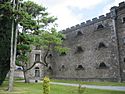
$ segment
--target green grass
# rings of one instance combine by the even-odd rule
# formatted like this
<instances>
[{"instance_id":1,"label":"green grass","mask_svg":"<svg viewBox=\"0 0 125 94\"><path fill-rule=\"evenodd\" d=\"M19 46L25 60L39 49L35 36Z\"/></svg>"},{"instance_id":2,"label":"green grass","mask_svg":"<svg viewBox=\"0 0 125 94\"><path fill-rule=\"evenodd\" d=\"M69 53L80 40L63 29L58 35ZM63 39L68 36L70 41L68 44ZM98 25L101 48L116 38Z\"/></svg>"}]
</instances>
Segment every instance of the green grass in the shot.
<instances>
[{"instance_id":1,"label":"green grass","mask_svg":"<svg viewBox=\"0 0 125 94\"><path fill-rule=\"evenodd\" d=\"M51 79L52 82L59 82L68 83L81 84L92 85L105 86L125 86L125 82L120 83L118 82L87 82L75 80L63 80Z\"/></svg>"},{"instance_id":2,"label":"green grass","mask_svg":"<svg viewBox=\"0 0 125 94\"><path fill-rule=\"evenodd\" d=\"M27 84L19 82L16 82L14 85L14 91L10 93L4 90L8 89L7 88L7 82L6 82L1 86L0 87L0 94L43 94L42 91L42 83L33 83ZM79 94L78 91L78 87L65 86L59 85L51 85L51 90L50 94ZM91 89L86 88L84 92L85 93L80 93L83 94L125 94L125 90L124 92L122 91L117 91L105 90Z\"/></svg>"}]
</instances>

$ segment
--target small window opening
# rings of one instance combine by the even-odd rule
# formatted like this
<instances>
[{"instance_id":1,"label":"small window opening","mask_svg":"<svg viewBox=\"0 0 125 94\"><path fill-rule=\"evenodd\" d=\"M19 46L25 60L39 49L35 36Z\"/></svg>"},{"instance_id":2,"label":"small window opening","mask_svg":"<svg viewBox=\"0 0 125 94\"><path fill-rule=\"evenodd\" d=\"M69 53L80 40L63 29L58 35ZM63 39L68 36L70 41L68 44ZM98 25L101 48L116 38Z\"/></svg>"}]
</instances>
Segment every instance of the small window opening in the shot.
<instances>
[{"instance_id":1,"label":"small window opening","mask_svg":"<svg viewBox=\"0 0 125 94\"><path fill-rule=\"evenodd\" d=\"M59 71L64 71L65 70L65 66L63 65L61 65L61 69L60 67Z\"/></svg>"},{"instance_id":2,"label":"small window opening","mask_svg":"<svg viewBox=\"0 0 125 94\"><path fill-rule=\"evenodd\" d=\"M106 65L103 61L102 63L100 63L99 67L100 69L104 69L108 67Z\"/></svg>"},{"instance_id":3,"label":"small window opening","mask_svg":"<svg viewBox=\"0 0 125 94\"><path fill-rule=\"evenodd\" d=\"M125 44L125 36L123 39L123 44Z\"/></svg>"},{"instance_id":4,"label":"small window opening","mask_svg":"<svg viewBox=\"0 0 125 94\"><path fill-rule=\"evenodd\" d=\"M84 51L83 50L81 46L78 46L76 52L76 53L80 53Z\"/></svg>"},{"instance_id":5,"label":"small window opening","mask_svg":"<svg viewBox=\"0 0 125 94\"><path fill-rule=\"evenodd\" d=\"M48 58L51 58L52 56L52 54L50 52L48 55Z\"/></svg>"},{"instance_id":6,"label":"small window opening","mask_svg":"<svg viewBox=\"0 0 125 94\"><path fill-rule=\"evenodd\" d=\"M125 23L125 17L123 17L122 22Z\"/></svg>"},{"instance_id":7,"label":"small window opening","mask_svg":"<svg viewBox=\"0 0 125 94\"><path fill-rule=\"evenodd\" d=\"M84 70L84 67L81 65L77 65L76 70Z\"/></svg>"},{"instance_id":8,"label":"small window opening","mask_svg":"<svg viewBox=\"0 0 125 94\"><path fill-rule=\"evenodd\" d=\"M35 61L40 61L40 54L35 54Z\"/></svg>"},{"instance_id":9,"label":"small window opening","mask_svg":"<svg viewBox=\"0 0 125 94\"><path fill-rule=\"evenodd\" d=\"M52 70L52 67L50 66L49 65L48 70Z\"/></svg>"},{"instance_id":10,"label":"small window opening","mask_svg":"<svg viewBox=\"0 0 125 94\"><path fill-rule=\"evenodd\" d=\"M63 69L65 69L65 66L63 65L60 67Z\"/></svg>"},{"instance_id":11,"label":"small window opening","mask_svg":"<svg viewBox=\"0 0 125 94\"><path fill-rule=\"evenodd\" d=\"M77 36L80 36L84 34L80 31L78 31L77 34Z\"/></svg>"},{"instance_id":12,"label":"small window opening","mask_svg":"<svg viewBox=\"0 0 125 94\"><path fill-rule=\"evenodd\" d=\"M102 42L100 42L98 48L107 48L105 44Z\"/></svg>"},{"instance_id":13,"label":"small window opening","mask_svg":"<svg viewBox=\"0 0 125 94\"><path fill-rule=\"evenodd\" d=\"M35 67L35 77L40 77L40 72L39 67Z\"/></svg>"},{"instance_id":14,"label":"small window opening","mask_svg":"<svg viewBox=\"0 0 125 94\"><path fill-rule=\"evenodd\" d=\"M105 27L101 24L99 24L97 28L98 29L103 29Z\"/></svg>"},{"instance_id":15,"label":"small window opening","mask_svg":"<svg viewBox=\"0 0 125 94\"><path fill-rule=\"evenodd\" d=\"M18 67L17 70L19 70L19 71L23 69L20 67Z\"/></svg>"},{"instance_id":16,"label":"small window opening","mask_svg":"<svg viewBox=\"0 0 125 94\"><path fill-rule=\"evenodd\" d=\"M40 68L39 67L35 67L36 70Z\"/></svg>"},{"instance_id":17,"label":"small window opening","mask_svg":"<svg viewBox=\"0 0 125 94\"><path fill-rule=\"evenodd\" d=\"M123 60L125 63L125 58Z\"/></svg>"},{"instance_id":18,"label":"small window opening","mask_svg":"<svg viewBox=\"0 0 125 94\"><path fill-rule=\"evenodd\" d=\"M62 52L61 51L60 56L65 56L66 54L66 52Z\"/></svg>"}]
</instances>

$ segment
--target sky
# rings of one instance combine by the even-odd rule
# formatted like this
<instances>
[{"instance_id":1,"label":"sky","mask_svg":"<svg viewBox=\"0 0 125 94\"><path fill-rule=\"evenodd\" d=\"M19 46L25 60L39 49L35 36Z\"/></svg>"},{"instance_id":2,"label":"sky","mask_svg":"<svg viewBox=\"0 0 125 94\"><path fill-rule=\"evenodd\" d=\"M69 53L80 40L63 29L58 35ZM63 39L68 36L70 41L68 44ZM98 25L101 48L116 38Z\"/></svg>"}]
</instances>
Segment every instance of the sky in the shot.
<instances>
[{"instance_id":1,"label":"sky","mask_svg":"<svg viewBox=\"0 0 125 94\"><path fill-rule=\"evenodd\" d=\"M118 2L119 3L123 1L125 1L125 0L31 0L39 4L41 4L47 8L47 10L50 14L51 15L56 17L59 19L55 22L58 24L58 28L56 29L61 30L68 28L77 24L79 24L86 21L87 20L91 20L93 18L97 17L101 15L104 15L109 12L111 7L114 6L118 6Z\"/></svg>"}]
</instances>

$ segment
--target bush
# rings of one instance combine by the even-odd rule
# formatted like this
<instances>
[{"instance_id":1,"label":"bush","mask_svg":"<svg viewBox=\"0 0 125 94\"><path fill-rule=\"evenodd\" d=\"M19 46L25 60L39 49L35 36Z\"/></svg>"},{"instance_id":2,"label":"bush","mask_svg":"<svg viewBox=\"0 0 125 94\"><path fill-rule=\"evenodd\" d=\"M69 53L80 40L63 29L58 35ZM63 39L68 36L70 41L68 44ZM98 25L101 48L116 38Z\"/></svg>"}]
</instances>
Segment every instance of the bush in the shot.
<instances>
[{"instance_id":1,"label":"bush","mask_svg":"<svg viewBox=\"0 0 125 94\"><path fill-rule=\"evenodd\" d=\"M48 77L44 77L43 82L43 94L49 94L50 90L50 83L49 85L50 79Z\"/></svg>"}]
</instances>

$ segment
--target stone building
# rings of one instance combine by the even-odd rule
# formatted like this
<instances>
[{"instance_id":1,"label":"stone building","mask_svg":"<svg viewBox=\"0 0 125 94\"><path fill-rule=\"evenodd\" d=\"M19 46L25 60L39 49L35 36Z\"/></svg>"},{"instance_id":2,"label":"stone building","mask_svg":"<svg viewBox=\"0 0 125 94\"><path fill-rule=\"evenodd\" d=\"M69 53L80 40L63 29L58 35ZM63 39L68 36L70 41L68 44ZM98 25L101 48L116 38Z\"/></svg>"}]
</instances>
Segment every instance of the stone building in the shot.
<instances>
[{"instance_id":1,"label":"stone building","mask_svg":"<svg viewBox=\"0 0 125 94\"><path fill-rule=\"evenodd\" d=\"M63 45L70 48L69 52L60 54L56 53L51 53L50 64L48 67L48 72L51 77L58 79L77 79L91 81L121 81L119 80L125 81L125 2L122 2L118 4L120 5L111 8L109 14L108 12L105 16L103 15L99 16L99 18L94 18L92 19L72 27L65 30L61 31L67 37L64 39L64 43ZM44 73L44 69L42 65L36 65L31 71L31 76L36 77L43 77L45 72ZM40 50L33 50L31 54L31 62L34 62L36 58L37 57L41 58L42 56L42 51Z\"/></svg>"}]
</instances>

